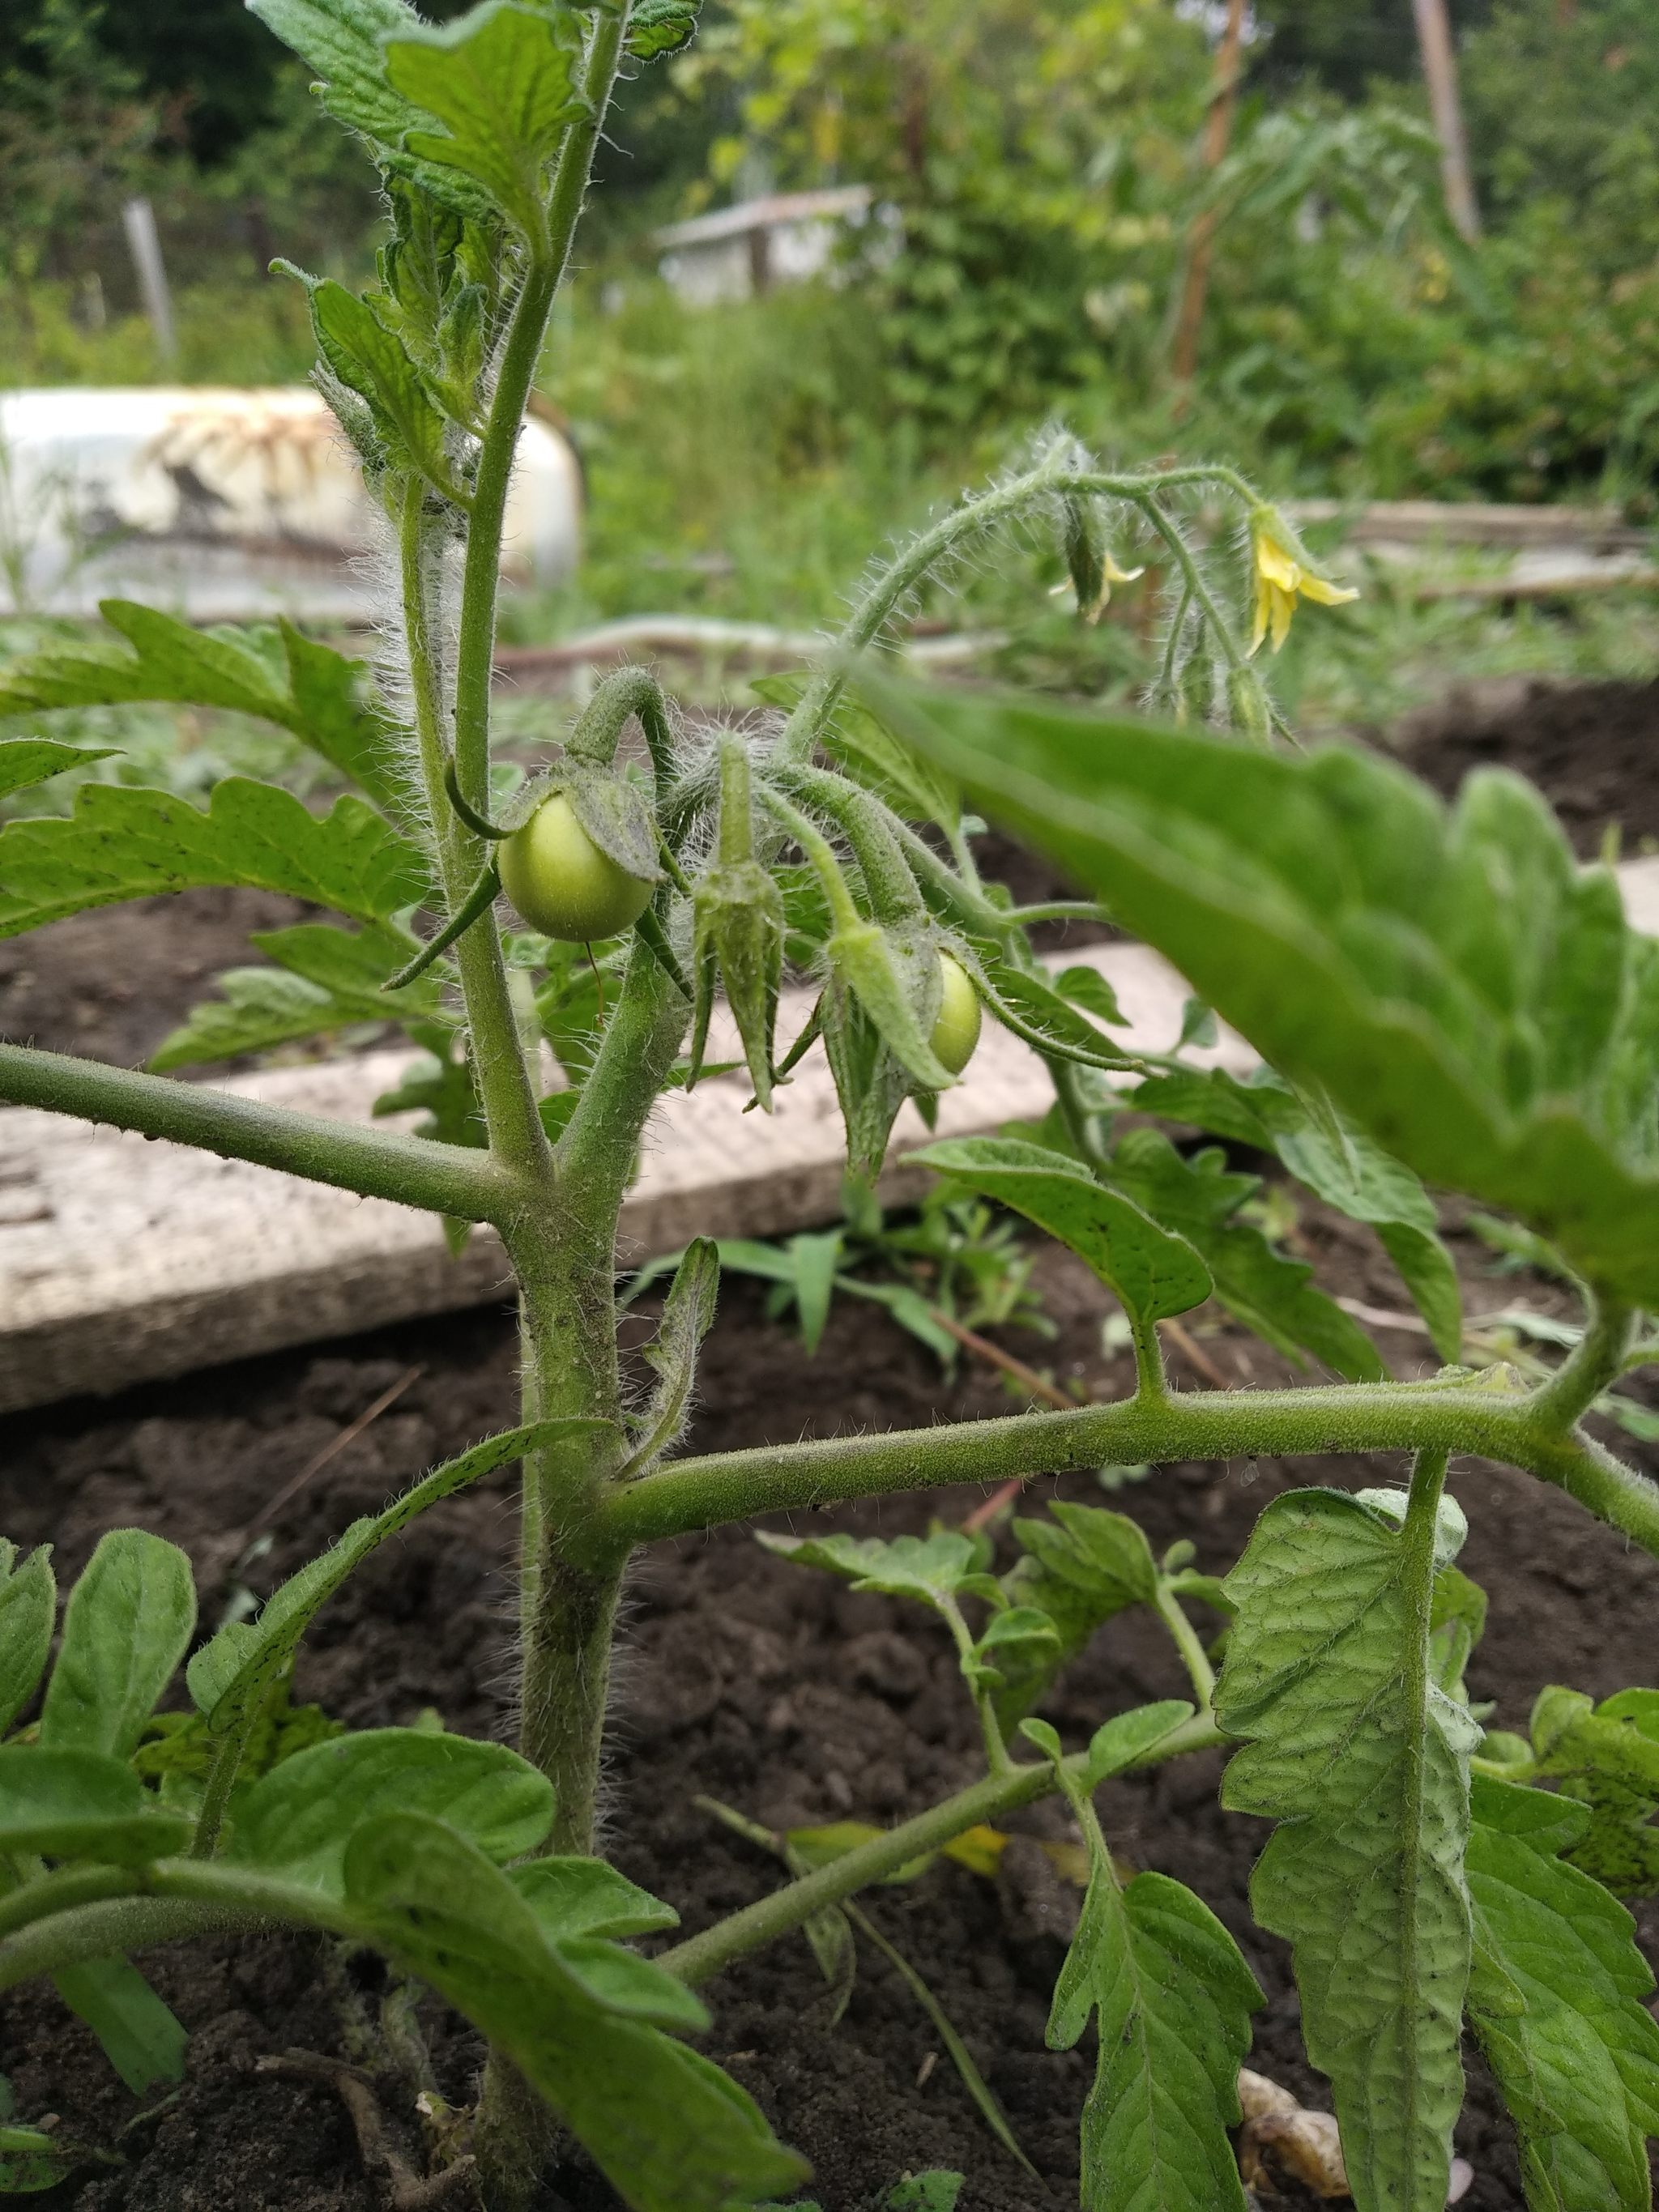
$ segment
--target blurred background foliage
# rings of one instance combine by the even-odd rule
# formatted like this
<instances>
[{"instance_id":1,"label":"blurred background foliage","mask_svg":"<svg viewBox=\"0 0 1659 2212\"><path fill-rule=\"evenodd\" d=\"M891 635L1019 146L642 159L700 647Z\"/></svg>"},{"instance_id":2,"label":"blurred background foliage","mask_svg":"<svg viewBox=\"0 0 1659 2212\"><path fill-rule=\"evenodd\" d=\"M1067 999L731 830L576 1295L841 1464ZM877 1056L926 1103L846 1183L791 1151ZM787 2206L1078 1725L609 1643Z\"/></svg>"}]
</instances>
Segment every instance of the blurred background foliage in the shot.
<instances>
[{"instance_id":1,"label":"blurred background foliage","mask_svg":"<svg viewBox=\"0 0 1659 2212\"><path fill-rule=\"evenodd\" d=\"M1448 226L1408 0L1257 0L1228 154L1212 171L1197 152L1213 85L1219 0L707 0L702 32L687 53L625 88L542 378L581 453L591 495L587 562L574 586L513 607L513 634L543 638L607 616L668 607L798 623L831 614L866 557L1057 417L1109 457L1195 452L1233 460L1278 494L1526 501L1611 499L1638 522L1659 520L1659 12L1650 0L1449 0L1486 237L1471 249ZM13 0L0 16L0 327L8 382L293 381L312 355L299 289L264 273L274 252L343 278L368 275L380 221L368 166L309 98L305 75L237 0ZM1398 689L1424 640L1507 666L1651 660L1650 623L1622 607L1588 609L1568 635L1523 611L1413 612L1382 586L1343 624L1300 625L1281 674L1317 720ZM657 275L656 228L745 196L854 182L872 186L884 214L848 236L826 277L717 307L688 308ZM1013 545L954 581L952 611L993 623L1026 605L1010 655L1033 678L1106 690L1134 684L1146 642L1133 619L1080 636L1063 610L1030 617L1030 586L1059 580L1049 555ZM161 363L138 307L119 209L137 191L154 202L175 295L180 360ZM1197 374L1189 389L1171 382L1171 337L1194 223L1208 209L1217 226Z\"/></svg>"}]
</instances>

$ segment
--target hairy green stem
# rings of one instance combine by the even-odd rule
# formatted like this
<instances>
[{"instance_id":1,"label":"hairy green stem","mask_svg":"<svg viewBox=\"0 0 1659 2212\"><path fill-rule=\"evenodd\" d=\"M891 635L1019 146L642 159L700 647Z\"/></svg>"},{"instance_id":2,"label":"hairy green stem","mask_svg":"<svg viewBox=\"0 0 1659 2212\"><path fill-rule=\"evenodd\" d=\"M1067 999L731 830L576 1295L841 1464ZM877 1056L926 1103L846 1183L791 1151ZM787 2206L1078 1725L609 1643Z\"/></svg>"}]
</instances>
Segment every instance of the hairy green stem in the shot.
<instances>
[{"instance_id":1,"label":"hairy green stem","mask_svg":"<svg viewBox=\"0 0 1659 2212\"><path fill-rule=\"evenodd\" d=\"M1197 1632L1165 1576L1158 1576L1153 1603L1176 1643L1192 1683L1200 1711L1210 1711L1216 1683L1216 1674Z\"/></svg>"},{"instance_id":2,"label":"hairy green stem","mask_svg":"<svg viewBox=\"0 0 1659 2212\"><path fill-rule=\"evenodd\" d=\"M449 913L457 918L465 910L492 854L455 814L446 787L451 770L444 738L441 670L430 592L441 569L441 550L431 542L432 520L411 491L403 509L400 542L405 629L419 753L428 817ZM454 945L470 1031L470 1057L494 1157L545 1182L551 1158L518 1036L500 939L494 930L469 929Z\"/></svg>"},{"instance_id":3,"label":"hairy green stem","mask_svg":"<svg viewBox=\"0 0 1659 2212\"><path fill-rule=\"evenodd\" d=\"M455 758L460 787L474 805L487 809L489 794L489 690L493 669L500 554L507 500L524 412L545 339L548 319L568 263L570 246L586 191L592 157L610 100L627 27L628 8L596 11L583 66L581 90L588 112L571 125L561 149L542 240L532 242L500 360L480 454L469 521L459 626L455 695Z\"/></svg>"},{"instance_id":4,"label":"hairy green stem","mask_svg":"<svg viewBox=\"0 0 1659 2212\"><path fill-rule=\"evenodd\" d=\"M966 501L916 538L865 589L836 643L834 653L813 677L779 738L775 756L781 764L807 762L844 689L848 663L872 645L902 600L964 538L984 532L1044 497L1071 492L1095 493L1126 501L1141 510L1168 544L1216 629L1230 665L1243 665L1243 658L1209 594L1178 529L1156 508L1154 495L1158 490L1201 484L1221 485L1253 507L1260 496L1236 471L1220 465L1194 465L1128 474L1077 470L1057 458L994 489Z\"/></svg>"},{"instance_id":5,"label":"hairy green stem","mask_svg":"<svg viewBox=\"0 0 1659 2212\"><path fill-rule=\"evenodd\" d=\"M521 1748L554 1782L559 1802L550 1849L570 1854L591 1850L613 1627L625 1547L611 1542L601 1510L623 1433L613 1286L617 1222L646 1121L684 1035L688 1003L644 946L636 945L583 1095L555 1153L560 1231L551 1238L534 1217L502 1229L520 1280L524 1395L529 1419L583 1414L614 1423L617 1442L602 1450L580 1439L553 1445L526 1459L520 1561Z\"/></svg>"},{"instance_id":6,"label":"hairy green stem","mask_svg":"<svg viewBox=\"0 0 1659 2212\"><path fill-rule=\"evenodd\" d=\"M1622 1372L1637 1322L1636 1313L1625 1305L1594 1304L1584 1334L1549 1381L1534 1392L1531 1403L1536 1418L1542 1425L1565 1433Z\"/></svg>"},{"instance_id":7,"label":"hairy green stem","mask_svg":"<svg viewBox=\"0 0 1659 2212\"><path fill-rule=\"evenodd\" d=\"M1421 1834L1425 1814L1427 1731L1429 1727L1430 1655L1438 1514L1449 1456L1443 1449L1425 1449L1415 1459L1401 1539L1403 1585L1410 1618L1417 1624L1416 1649L1408 1656L1404 1672L1401 1742L1403 1763L1403 1833L1410 1838ZM1401 1900L1400 1956L1395 1968L1401 1990L1416 1990L1424 1969L1419 1919L1421 1875L1413 1855L1408 1855ZM1404 2141L1416 2142L1421 2127L1418 2106L1422 2084L1418 2066L1407 2063L1398 2086L1399 2107L1395 2118Z\"/></svg>"},{"instance_id":8,"label":"hairy green stem","mask_svg":"<svg viewBox=\"0 0 1659 2212\"><path fill-rule=\"evenodd\" d=\"M714 1455L677 1463L605 1499L601 1521L606 1539L624 1547L771 1512L833 1505L878 1494L1111 1464L1159 1463L1431 1449L1475 1454L1515 1465L1567 1492L1594 1513L1659 1557L1659 1487L1578 1433L1564 1435L1532 1419L1530 1398L1505 1396L1482 1383L1429 1382L1263 1391L1175 1393L1162 1401L1143 1396L1069 1413L1042 1412L877 1437L850 1437Z\"/></svg>"},{"instance_id":9,"label":"hairy green stem","mask_svg":"<svg viewBox=\"0 0 1659 2212\"><path fill-rule=\"evenodd\" d=\"M471 1221L498 1222L519 1203L514 1180L479 1152L302 1113L188 1083L19 1046L0 1044L0 1099L111 1126L286 1172L321 1183Z\"/></svg>"},{"instance_id":10,"label":"hairy green stem","mask_svg":"<svg viewBox=\"0 0 1659 2212\"><path fill-rule=\"evenodd\" d=\"M890 1875L909 1860L938 1850L969 1829L1051 1793L1060 1787L1054 1766L1046 1762L1013 1765L975 1784L659 1955L655 1962L694 1987L744 1955L771 1942L820 1911ZM1163 1739L1137 1765L1158 1765L1182 1753L1210 1747L1224 1741L1211 1718L1199 1715ZM1080 1774L1086 1762L1081 1754L1066 1766Z\"/></svg>"}]
</instances>

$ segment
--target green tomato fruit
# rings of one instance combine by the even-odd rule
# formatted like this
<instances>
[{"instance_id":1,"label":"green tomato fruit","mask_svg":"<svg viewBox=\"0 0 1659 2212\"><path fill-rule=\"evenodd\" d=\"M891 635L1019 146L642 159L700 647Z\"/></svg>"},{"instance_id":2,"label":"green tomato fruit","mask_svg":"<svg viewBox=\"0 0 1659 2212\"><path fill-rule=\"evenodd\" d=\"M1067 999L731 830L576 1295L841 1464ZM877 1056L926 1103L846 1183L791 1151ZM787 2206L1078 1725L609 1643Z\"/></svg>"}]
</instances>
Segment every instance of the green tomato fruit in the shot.
<instances>
[{"instance_id":1,"label":"green tomato fruit","mask_svg":"<svg viewBox=\"0 0 1659 2212\"><path fill-rule=\"evenodd\" d=\"M502 887L523 919L544 935L562 941L592 942L617 936L632 926L651 900L654 885L628 873L595 844L578 820L566 796L557 793L545 800L527 823L502 842L498 853Z\"/></svg>"},{"instance_id":2,"label":"green tomato fruit","mask_svg":"<svg viewBox=\"0 0 1659 2212\"><path fill-rule=\"evenodd\" d=\"M948 954L939 956L942 988L941 1006L928 1041L934 1055L952 1075L960 1074L971 1059L979 1042L981 1026L981 1007L972 982L960 964Z\"/></svg>"}]
</instances>

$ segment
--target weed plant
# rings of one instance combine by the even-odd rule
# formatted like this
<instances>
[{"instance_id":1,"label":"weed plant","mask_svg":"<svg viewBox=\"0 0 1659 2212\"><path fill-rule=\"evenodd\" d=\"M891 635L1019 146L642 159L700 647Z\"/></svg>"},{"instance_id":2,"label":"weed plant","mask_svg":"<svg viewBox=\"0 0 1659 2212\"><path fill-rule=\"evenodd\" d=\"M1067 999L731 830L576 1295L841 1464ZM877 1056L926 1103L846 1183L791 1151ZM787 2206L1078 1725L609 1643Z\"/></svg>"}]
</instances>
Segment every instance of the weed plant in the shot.
<instances>
[{"instance_id":1,"label":"weed plant","mask_svg":"<svg viewBox=\"0 0 1659 2212\"><path fill-rule=\"evenodd\" d=\"M0 1987L50 1975L134 2088L179 2074L187 2038L128 1954L191 1932L297 1925L373 1949L468 2016L491 2052L465 2136L489 2212L523 2212L567 2130L638 2212L773 2203L806 2177L749 2096L696 2047L721 1968L799 1929L842 1978L860 1891L1056 1792L1076 1818L1088 1887L1048 2027L1057 2048L1098 2036L1080 2130L1086 2208L1245 2206L1231 2131L1259 1991L1231 1935L1180 1883L1113 1864L1092 1802L1108 1776L1225 1746L1224 1804L1272 1824L1253 1887L1257 1921L1292 1944L1309 2057L1330 2079L1352 2194L1364 2212L1436 2212L1446 2199L1467 2023L1509 2102L1531 2203L1559 2212L1645 2206L1659 2100L1659 2030L1623 1897L1658 1883L1659 1690L1544 1692L1525 1737L1486 1730L1463 1682L1486 1601L1455 1564L1467 1525L1446 1480L1455 1455L1506 1461L1659 1553L1659 1493L1581 1426L1659 1346L1659 948L1627 931L1612 876L1579 868L1538 795L1502 773L1472 778L1455 811L1376 757L1293 746L1255 657L1306 601L1344 601L1276 510L1226 467L1105 468L1061 436L869 571L840 641L747 731L683 725L643 668L610 677L528 780L492 763L490 690L501 519L514 447L617 73L690 37L679 0L579 9L489 0L440 29L386 0L259 0L381 167L395 225L369 294L305 276L325 389L386 513L387 645L378 678L293 629L245 640L111 601L112 640L29 654L7 669L0 705L46 726L0 746L0 786L21 790L86 764L52 716L159 701L245 714L300 739L353 787L319 813L277 785L228 777L201 809L175 793L88 781L67 816L12 821L0 836L0 930L193 884L259 885L337 915L265 935L270 963L199 1008L157 1057L176 1067L392 1016L428 1055L386 1105L427 1109L423 1136L325 1121L148 1073L0 1046L0 1097L199 1146L497 1232L520 1293L523 1418L355 1525L264 1605L199 1641L189 1560L138 1529L106 1534L58 1614L46 1552L0 1565ZM846 1238L878 1245L875 1183L902 1102L928 1115L969 1063L988 1013L1048 1065L1055 1103L1035 1130L931 1143L912 1157L946 1180L934 1268L981 1202L1011 1208L1069 1245L1117 1297L1136 1359L1135 1390L1111 1404L697 1457L679 1450L720 1271L707 1238L680 1256L637 1400L622 1387L614 1266L617 1216L657 1098L701 1079L719 994L760 1110L821 1040L847 1127ZM788 1877L775 1892L648 1958L632 1945L676 1920L599 1856L595 1812L618 1591L640 1546L773 1513L805 1522L769 1549L914 1605L951 1638L984 1742L982 1778L896 1829L771 1839ZM307 1624L361 1561L429 1504L508 1462L522 1468L518 1750L423 1727L345 1733L287 1697ZM1010 528L1049 531L1085 619L1154 550L1170 581L1147 720L895 683L878 647L926 583ZM1012 1559L968 1522L887 1541L813 1529L813 1510L921 1488L1311 1452L1401 1455L1401 1487L1283 1493L1221 1579L1109 1510L1060 1504L1014 1522ZM1253 1146L1376 1234L1446 1365L1428 1381L1395 1382L1362 1328L1256 1226L1255 1179L1170 1144L1158 1117ZM1097 975L1048 972L1027 934L1038 920L1101 912L1167 956L1264 1057L1247 1082L1139 1050ZM1564 1357L1465 1365L1458 1290L1428 1188L1461 1192L1576 1284L1583 1318ZM1041 1716L1048 1687L1103 1620L1133 1606L1157 1614L1189 1676L1189 1695L1111 1714L1072 1747ZM1210 1298L1324 1380L1279 1390L1172 1391L1158 1331ZM968 807L1046 850L1091 896L1021 908L977 872ZM51 2186L86 2153L21 2120L0 2133L4 2187ZM799 1036L775 1034L786 966L821 987ZM1227 510L1237 536L1200 559L1188 526L1197 497ZM837 1255L822 1251L792 1281L817 1297ZM181 1662L192 1711L155 1717Z\"/></svg>"}]
</instances>

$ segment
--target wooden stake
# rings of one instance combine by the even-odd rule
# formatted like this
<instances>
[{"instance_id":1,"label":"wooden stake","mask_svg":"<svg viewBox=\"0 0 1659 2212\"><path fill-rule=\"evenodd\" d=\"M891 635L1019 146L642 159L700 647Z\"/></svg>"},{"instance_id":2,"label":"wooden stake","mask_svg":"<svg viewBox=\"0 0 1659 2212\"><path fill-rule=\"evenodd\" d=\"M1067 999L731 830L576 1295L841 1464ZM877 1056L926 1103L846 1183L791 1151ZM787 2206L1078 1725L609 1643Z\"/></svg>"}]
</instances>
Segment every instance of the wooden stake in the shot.
<instances>
[{"instance_id":1,"label":"wooden stake","mask_svg":"<svg viewBox=\"0 0 1659 2212\"><path fill-rule=\"evenodd\" d=\"M1174 350L1173 368L1177 386L1189 384L1194 373L1217 216L1214 208L1206 208L1195 218L1189 234L1188 259ZM1244 0L1229 0L1227 21L1217 57L1215 80L1205 128L1202 159L1206 172L1214 172L1226 152L1235 110L1245 9Z\"/></svg>"},{"instance_id":2,"label":"wooden stake","mask_svg":"<svg viewBox=\"0 0 1659 2212\"><path fill-rule=\"evenodd\" d=\"M1436 129L1441 147L1443 184L1448 210L1455 229L1471 245L1480 238L1480 221L1470 171L1467 141L1458 90L1455 60L1445 0L1413 0L1424 70Z\"/></svg>"}]
</instances>

